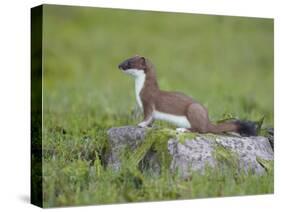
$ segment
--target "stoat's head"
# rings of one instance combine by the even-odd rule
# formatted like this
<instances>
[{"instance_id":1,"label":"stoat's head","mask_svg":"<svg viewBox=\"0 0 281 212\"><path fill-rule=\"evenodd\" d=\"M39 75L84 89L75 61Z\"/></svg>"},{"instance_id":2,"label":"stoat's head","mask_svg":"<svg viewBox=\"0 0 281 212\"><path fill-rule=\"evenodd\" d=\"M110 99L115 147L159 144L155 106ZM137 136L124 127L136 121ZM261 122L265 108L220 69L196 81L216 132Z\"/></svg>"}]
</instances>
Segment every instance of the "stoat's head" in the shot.
<instances>
[{"instance_id":1,"label":"stoat's head","mask_svg":"<svg viewBox=\"0 0 281 212\"><path fill-rule=\"evenodd\" d=\"M137 56L135 56L131 58L127 59L120 64L119 64L118 68L122 70L125 73L131 75L135 77L137 77L141 75L144 75L147 71L147 65L146 60L144 57L136 55Z\"/></svg>"}]
</instances>

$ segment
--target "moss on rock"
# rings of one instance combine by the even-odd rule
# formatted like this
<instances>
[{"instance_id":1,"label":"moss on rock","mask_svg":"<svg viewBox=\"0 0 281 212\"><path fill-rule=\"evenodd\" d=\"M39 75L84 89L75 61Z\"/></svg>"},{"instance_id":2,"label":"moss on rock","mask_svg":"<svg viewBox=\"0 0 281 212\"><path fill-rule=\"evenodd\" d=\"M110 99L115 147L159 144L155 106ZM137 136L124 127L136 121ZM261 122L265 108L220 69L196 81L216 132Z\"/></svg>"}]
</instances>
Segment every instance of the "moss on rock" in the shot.
<instances>
[{"instance_id":1,"label":"moss on rock","mask_svg":"<svg viewBox=\"0 0 281 212\"><path fill-rule=\"evenodd\" d=\"M161 128L159 129L153 130L153 129L149 131L145 139L145 142L151 143L151 150L155 152L158 159L160 163L161 169L168 168L170 165L172 159L170 154L169 154L167 146L168 144L168 140L176 136L176 134L175 130L173 130L166 128Z\"/></svg>"},{"instance_id":2,"label":"moss on rock","mask_svg":"<svg viewBox=\"0 0 281 212\"><path fill-rule=\"evenodd\" d=\"M217 143L214 147L213 153L212 153L214 158L220 163L222 164L226 164L226 165L235 169L239 168L238 167L238 162L239 158L237 154L237 153L234 152L227 148L222 145L218 144Z\"/></svg>"},{"instance_id":3,"label":"moss on rock","mask_svg":"<svg viewBox=\"0 0 281 212\"><path fill-rule=\"evenodd\" d=\"M272 172L274 168L274 161L272 160L266 160L259 157L256 157L256 159L261 166L268 172Z\"/></svg>"}]
</instances>

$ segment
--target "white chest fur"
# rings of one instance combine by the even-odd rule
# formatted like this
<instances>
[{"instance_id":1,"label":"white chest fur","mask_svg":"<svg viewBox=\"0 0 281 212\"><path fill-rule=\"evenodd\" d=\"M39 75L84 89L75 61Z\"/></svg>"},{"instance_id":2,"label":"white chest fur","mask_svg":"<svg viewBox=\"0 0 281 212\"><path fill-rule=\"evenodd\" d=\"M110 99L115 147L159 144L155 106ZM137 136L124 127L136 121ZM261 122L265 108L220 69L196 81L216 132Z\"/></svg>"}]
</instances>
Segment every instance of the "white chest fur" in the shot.
<instances>
[{"instance_id":1,"label":"white chest fur","mask_svg":"<svg viewBox=\"0 0 281 212\"><path fill-rule=\"evenodd\" d=\"M179 127L186 128L190 128L191 126L186 116L180 116L164 113L158 111L154 111L153 114L153 118L157 120L161 120L169 122Z\"/></svg>"},{"instance_id":2,"label":"white chest fur","mask_svg":"<svg viewBox=\"0 0 281 212\"><path fill-rule=\"evenodd\" d=\"M141 76L135 79L135 91L137 102L140 108L142 108L143 107L142 102L140 97L140 93L144 85L145 78L145 74L144 76Z\"/></svg>"},{"instance_id":3,"label":"white chest fur","mask_svg":"<svg viewBox=\"0 0 281 212\"><path fill-rule=\"evenodd\" d=\"M143 70L132 69L128 69L124 72L131 75L135 78L135 93L137 102L140 108L143 108L142 102L140 97L140 93L144 85L145 79L145 74Z\"/></svg>"}]
</instances>

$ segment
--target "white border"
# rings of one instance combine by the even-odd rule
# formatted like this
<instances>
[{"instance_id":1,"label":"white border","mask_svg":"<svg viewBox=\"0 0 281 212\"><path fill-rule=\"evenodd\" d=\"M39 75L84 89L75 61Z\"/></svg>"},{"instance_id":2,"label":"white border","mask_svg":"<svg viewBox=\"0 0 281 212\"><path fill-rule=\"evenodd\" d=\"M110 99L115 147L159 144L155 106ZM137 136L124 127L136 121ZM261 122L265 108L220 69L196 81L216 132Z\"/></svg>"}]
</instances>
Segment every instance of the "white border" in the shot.
<instances>
[{"instance_id":1,"label":"white border","mask_svg":"<svg viewBox=\"0 0 281 212\"><path fill-rule=\"evenodd\" d=\"M38 1L32 0L26 1L20 0L8 1L1 1L0 16L1 14L0 23L1 29L0 38L0 74L0 87L1 106L0 115L0 163L1 167L0 182L0 211L34 211L39 209L27 203L28 199L30 182L29 178L30 128L30 117L29 113L30 107L30 21L30 8L43 3L121 8L195 13L228 15L275 18L275 108L279 108L281 108L280 99L277 95L280 90L280 40L281 36L280 27L280 8L277 0L264 0L260 1L240 0L174 0L172 1L156 0L60 0ZM89 211L98 210L113 211L141 211L149 209L156 211L160 210L175 211L246 211L277 211L281 201L280 190L280 146L277 141L280 140L280 112L276 109L275 112L275 164L279 164L275 168L275 195L255 196L222 198L146 203L142 203L115 205L86 207L80 207L57 209L53 210Z\"/></svg>"},{"instance_id":2,"label":"white border","mask_svg":"<svg viewBox=\"0 0 281 212\"><path fill-rule=\"evenodd\" d=\"M184 1L180 0L173 0L172 2L168 2L159 0L94 0L96 1L90 0L66 0L62 1L54 0L49 0L48 3L51 4L64 4L76 6L86 6L105 7L114 8L135 9L148 10L159 11L182 12L194 13L209 14L230 15L239 16L262 17L270 18L275 17L278 13L278 7L273 6L277 4L273 0L265 1L259 1L231 0L188 0ZM41 4L42 1L32 1L36 2L35 5Z\"/></svg>"}]
</instances>

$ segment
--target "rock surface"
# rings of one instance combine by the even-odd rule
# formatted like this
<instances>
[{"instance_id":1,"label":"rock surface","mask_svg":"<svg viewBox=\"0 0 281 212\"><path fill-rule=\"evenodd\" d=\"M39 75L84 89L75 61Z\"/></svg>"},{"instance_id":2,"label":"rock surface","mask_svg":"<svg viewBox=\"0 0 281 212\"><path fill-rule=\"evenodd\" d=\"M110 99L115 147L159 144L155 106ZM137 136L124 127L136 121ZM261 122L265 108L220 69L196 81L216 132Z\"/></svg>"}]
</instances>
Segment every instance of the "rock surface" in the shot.
<instances>
[{"instance_id":1,"label":"rock surface","mask_svg":"<svg viewBox=\"0 0 281 212\"><path fill-rule=\"evenodd\" d=\"M175 135L163 142L164 148L170 158L169 163L169 167L171 171L178 171L181 176L185 178L189 176L192 171L198 171L203 174L206 166L213 168L218 167L222 164L232 166L240 171L242 170L248 173L250 172L258 174L263 174L266 169L262 161L274 161L274 155L273 150L267 138L262 136L250 137L244 137L224 135L200 134L193 134L193 136L188 136L189 133L182 133L178 134L174 131ZM149 130L145 128L141 128L133 126L123 126L125 127L112 128L108 130L108 133L110 150L107 162L109 166L116 170L120 169L122 161L121 156L122 152L127 151L134 151L147 140L145 140ZM158 173L162 164L156 151L151 149L146 152L139 165L140 169L148 169ZM178 135L184 135L188 135L181 140Z\"/></svg>"}]
</instances>

